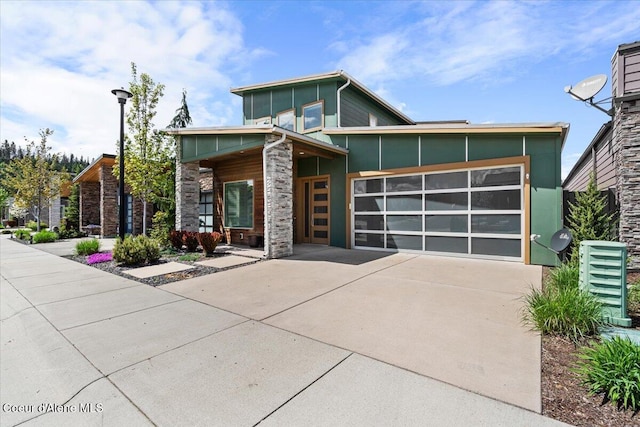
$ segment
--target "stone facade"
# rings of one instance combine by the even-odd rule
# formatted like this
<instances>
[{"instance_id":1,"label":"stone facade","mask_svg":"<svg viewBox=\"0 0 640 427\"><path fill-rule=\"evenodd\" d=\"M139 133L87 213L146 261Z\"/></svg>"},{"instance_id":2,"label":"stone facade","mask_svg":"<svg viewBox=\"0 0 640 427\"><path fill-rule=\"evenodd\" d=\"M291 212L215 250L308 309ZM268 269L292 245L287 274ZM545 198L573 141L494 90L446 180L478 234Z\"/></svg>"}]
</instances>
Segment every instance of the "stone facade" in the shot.
<instances>
[{"instance_id":1,"label":"stone facade","mask_svg":"<svg viewBox=\"0 0 640 427\"><path fill-rule=\"evenodd\" d=\"M181 163L181 153L179 153L176 161L176 187L175 191L176 203L176 221L175 226L176 230L195 231L199 231L199 166L198 162Z\"/></svg>"},{"instance_id":2,"label":"stone facade","mask_svg":"<svg viewBox=\"0 0 640 427\"><path fill-rule=\"evenodd\" d=\"M55 227L59 228L61 219L60 215L61 207L61 198L58 196L50 200L49 207L48 212L49 210L49 220L48 224L50 229L52 229Z\"/></svg>"},{"instance_id":3,"label":"stone facade","mask_svg":"<svg viewBox=\"0 0 640 427\"><path fill-rule=\"evenodd\" d=\"M214 191L214 181L213 170L204 170L199 173L199 184L200 192Z\"/></svg>"},{"instance_id":4,"label":"stone facade","mask_svg":"<svg viewBox=\"0 0 640 427\"><path fill-rule=\"evenodd\" d=\"M617 154L616 163L618 173L617 190L620 209L619 216L619 241L626 244L630 261L628 268L634 270L640 270L640 99L615 102L614 131L614 137L619 143L620 150Z\"/></svg>"},{"instance_id":5,"label":"stone facade","mask_svg":"<svg viewBox=\"0 0 640 427\"><path fill-rule=\"evenodd\" d=\"M266 158L265 207L266 212L265 219L265 229L269 231L265 243L269 258L278 258L293 255L293 145L289 142L285 142L271 148L263 154ZM272 140L278 138L272 137Z\"/></svg>"},{"instance_id":6,"label":"stone facade","mask_svg":"<svg viewBox=\"0 0 640 427\"><path fill-rule=\"evenodd\" d=\"M91 224L98 225L101 219L100 212L100 182L80 182L80 209L79 218L81 227Z\"/></svg>"},{"instance_id":7,"label":"stone facade","mask_svg":"<svg viewBox=\"0 0 640 427\"><path fill-rule=\"evenodd\" d=\"M112 166L106 165L101 165L99 173L101 186L100 197L100 214L101 236L114 236L118 235L119 212L118 201L118 189L119 185L118 180L113 174L112 170Z\"/></svg>"}]
</instances>

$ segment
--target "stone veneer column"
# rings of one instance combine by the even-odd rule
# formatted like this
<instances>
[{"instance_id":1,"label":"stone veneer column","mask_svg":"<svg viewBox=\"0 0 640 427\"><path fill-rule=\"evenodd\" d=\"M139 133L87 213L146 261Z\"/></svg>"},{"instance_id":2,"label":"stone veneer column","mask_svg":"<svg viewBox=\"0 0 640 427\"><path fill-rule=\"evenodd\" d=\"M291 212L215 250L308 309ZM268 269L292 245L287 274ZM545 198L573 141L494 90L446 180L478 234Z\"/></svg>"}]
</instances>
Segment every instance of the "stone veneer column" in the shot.
<instances>
[{"instance_id":1,"label":"stone veneer column","mask_svg":"<svg viewBox=\"0 0 640 427\"><path fill-rule=\"evenodd\" d=\"M100 220L100 182L80 182L79 206L80 204L79 215L80 227L92 224L98 224Z\"/></svg>"},{"instance_id":2,"label":"stone veneer column","mask_svg":"<svg viewBox=\"0 0 640 427\"><path fill-rule=\"evenodd\" d=\"M112 166L102 165L99 172L99 178L101 183L100 200L100 214L101 236L116 236L118 233L119 219L118 190L119 182L113 174L112 170Z\"/></svg>"},{"instance_id":3,"label":"stone veneer column","mask_svg":"<svg viewBox=\"0 0 640 427\"><path fill-rule=\"evenodd\" d=\"M60 219L61 221L60 215L61 203L60 196L56 195L50 200L49 207L49 220L48 224L50 229L52 229L55 227L60 227Z\"/></svg>"},{"instance_id":4,"label":"stone veneer column","mask_svg":"<svg viewBox=\"0 0 640 427\"><path fill-rule=\"evenodd\" d=\"M199 162L181 163L181 152L176 161L176 188L175 192L176 202L176 219L175 226L176 230L195 231L199 231Z\"/></svg>"},{"instance_id":5,"label":"stone veneer column","mask_svg":"<svg viewBox=\"0 0 640 427\"><path fill-rule=\"evenodd\" d=\"M617 174L617 191L619 206L619 240L626 244L630 261L628 269L640 269L640 99L621 102L616 102L614 121L614 137L620 145L616 160Z\"/></svg>"},{"instance_id":6,"label":"stone veneer column","mask_svg":"<svg viewBox=\"0 0 640 427\"><path fill-rule=\"evenodd\" d=\"M264 216L269 223L264 225L268 230L268 236L265 236L270 258L278 258L293 255L293 148L291 142L284 142L262 153L266 158L266 174L264 202L264 209L269 214ZM278 138L268 137L266 143L272 142Z\"/></svg>"}]
</instances>

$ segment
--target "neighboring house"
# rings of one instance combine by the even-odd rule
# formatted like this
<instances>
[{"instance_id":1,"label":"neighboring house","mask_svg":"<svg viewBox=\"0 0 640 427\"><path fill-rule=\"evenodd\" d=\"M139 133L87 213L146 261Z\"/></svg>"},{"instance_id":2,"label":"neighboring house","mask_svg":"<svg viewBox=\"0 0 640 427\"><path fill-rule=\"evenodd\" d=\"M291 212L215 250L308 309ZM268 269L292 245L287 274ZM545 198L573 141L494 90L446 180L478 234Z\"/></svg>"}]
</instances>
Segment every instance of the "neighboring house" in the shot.
<instances>
[{"instance_id":1,"label":"neighboring house","mask_svg":"<svg viewBox=\"0 0 640 427\"><path fill-rule=\"evenodd\" d=\"M118 190L119 186L118 180L112 173L116 155L103 154L83 170L73 179L73 183L80 185L79 209L81 230L107 237L116 236L118 232L119 210ZM131 234L140 234L142 230L143 204L139 199L132 197L127 186L125 186L125 195L126 203L125 210L126 228L125 232ZM149 202L147 207L147 220L149 225L153 214L153 210Z\"/></svg>"},{"instance_id":2,"label":"neighboring house","mask_svg":"<svg viewBox=\"0 0 640 427\"><path fill-rule=\"evenodd\" d=\"M619 210L619 240L626 244L630 258L629 269L640 269L640 179L640 105L640 42L619 45L612 59L612 81L613 117L611 121L604 124L563 182L563 189L570 191L585 191L590 174L594 175L598 188L602 190L611 189L615 194Z\"/></svg>"},{"instance_id":3,"label":"neighboring house","mask_svg":"<svg viewBox=\"0 0 640 427\"><path fill-rule=\"evenodd\" d=\"M210 200L214 230L230 230L232 243L246 243L251 235L265 236L265 256L272 258L292 255L294 243L311 243L359 249L441 254L477 258L501 259L536 264L554 264L558 258L551 252L530 242L530 234L539 234L544 244L562 226L560 156L569 126L563 123L542 123L475 125L464 122L415 122L346 73L341 71L231 89L243 99L243 126L167 129L177 140L176 205L176 229L196 231L200 224L200 212L207 212L206 202ZM212 169L210 191L200 187L200 168Z\"/></svg>"}]
</instances>

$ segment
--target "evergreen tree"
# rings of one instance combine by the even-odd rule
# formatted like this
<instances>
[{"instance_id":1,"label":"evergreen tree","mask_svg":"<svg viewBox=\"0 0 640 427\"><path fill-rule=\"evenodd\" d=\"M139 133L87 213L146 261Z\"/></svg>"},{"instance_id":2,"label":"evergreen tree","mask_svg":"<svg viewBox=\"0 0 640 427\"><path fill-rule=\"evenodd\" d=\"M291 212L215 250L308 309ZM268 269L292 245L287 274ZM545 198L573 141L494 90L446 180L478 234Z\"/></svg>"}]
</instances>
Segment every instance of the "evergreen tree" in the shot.
<instances>
[{"instance_id":1,"label":"evergreen tree","mask_svg":"<svg viewBox=\"0 0 640 427\"><path fill-rule=\"evenodd\" d=\"M176 114L170 123L168 127L175 128L184 128L193 122L192 121L186 100L186 89L183 89L182 96L181 106L176 110Z\"/></svg>"},{"instance_id":2,"label":"evergreen tree","mask_svg":"<svg viewBox=\"0 0 640 427\"><path fill-rule=\"evenodd\" d=\"M578 260L580 242L587 240L614 240L614 213L607 213L607 198L601 194L597 187L593 174L591 175L585 192L576 192L576 203L569 203L569 214L567 218L568 225L573 237L572 244L572 262Z\"/></svg>"}]
</instances>

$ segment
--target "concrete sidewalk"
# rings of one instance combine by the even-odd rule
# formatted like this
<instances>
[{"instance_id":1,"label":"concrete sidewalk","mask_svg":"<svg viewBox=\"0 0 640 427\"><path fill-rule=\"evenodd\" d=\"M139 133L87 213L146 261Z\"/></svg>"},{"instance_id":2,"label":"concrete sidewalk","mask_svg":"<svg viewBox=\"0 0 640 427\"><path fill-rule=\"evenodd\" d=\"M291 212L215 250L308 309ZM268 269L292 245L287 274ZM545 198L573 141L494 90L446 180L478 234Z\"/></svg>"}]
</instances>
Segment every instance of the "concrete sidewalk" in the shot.
<instances>
[{"instance_id":1,"label":"concrete sidewalk","mask_svg":"<svg viewBox=\"0 0 640 427\"><path fill-rule=\"evenodd\" d=\"M154 288L89 267L4 238L0 240L1 400L0 426L26 425L67 426L114 425L206 425L219 426L288 425L425 425L550 426L562 424L529 411L478 395L323 342L161 289ZM374 269L369 262L360 265L363 271ZM287 313L286 304L271 309ZM258 264L278 266L278 260ZM389 258L382 258L372 263L387 263ZM216 283L219 272L208 279Z\"/></svg>"}]
</instances>

